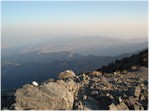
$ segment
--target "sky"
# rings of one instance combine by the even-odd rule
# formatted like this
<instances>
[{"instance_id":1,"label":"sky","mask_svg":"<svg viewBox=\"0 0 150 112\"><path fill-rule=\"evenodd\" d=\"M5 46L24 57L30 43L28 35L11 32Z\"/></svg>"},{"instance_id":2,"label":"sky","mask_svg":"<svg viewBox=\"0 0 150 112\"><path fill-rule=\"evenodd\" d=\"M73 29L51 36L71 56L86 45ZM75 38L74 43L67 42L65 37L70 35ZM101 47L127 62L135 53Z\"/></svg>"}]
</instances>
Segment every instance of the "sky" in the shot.
<instances>
[{"instance_id":1,"label":"sky","mask_svg":"<svg viewBox=\"0 0 150 112\"><path fill-rule=\"evenodd\" d=\"M130 38L148 38L148 2L144 1L98 1L93 2L91 1L82 2L80 1L76 2L62 1L64 2L58 1L21 1L23 2L15 1L2 1L1 4L2 40L2 47L5 47L15 45L25 44L37 41L37 42L45 39L51 38L58 35L63 37L67 35L77 35L81 36L92 35L96 35L117 38L125 38L123 39Z\"/></svg>"}]
</instances>

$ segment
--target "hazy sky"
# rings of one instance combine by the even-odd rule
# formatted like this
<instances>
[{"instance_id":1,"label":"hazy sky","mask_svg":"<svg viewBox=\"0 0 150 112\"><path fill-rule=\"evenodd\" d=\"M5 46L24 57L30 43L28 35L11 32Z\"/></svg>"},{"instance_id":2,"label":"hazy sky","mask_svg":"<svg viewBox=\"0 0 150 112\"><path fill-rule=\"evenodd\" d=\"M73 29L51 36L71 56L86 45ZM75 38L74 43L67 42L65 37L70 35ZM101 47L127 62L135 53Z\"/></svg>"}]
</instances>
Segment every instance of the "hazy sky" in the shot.
<instances>
[{"instance_id":1,"label":"hazy sky","mask_svg":"<svg viewBox=\"0 0 150 112\"><path fill-rule=\"evenodd\" d=\"M108 1L104 2L100 1L94 2L90 1L84 2L49 2L44 2L40 1L36 2L31 1L25 2L21 2L15 1L17 2L5 1L7 2L2 2L1 7L2 16L1 14L2 22L2 45L5 46L11 45L19 43L28 43L32 41L37 41L41 39L46 39L47 37L51 38L54 35L64 35L68 34L83 35L100 35L109 37L124 38L137 38L148 37L148 2L144 1L140 1L130 2L132 1L124 2L117 2L113 1L113 2Z\"/></svg>"}]
</instances>

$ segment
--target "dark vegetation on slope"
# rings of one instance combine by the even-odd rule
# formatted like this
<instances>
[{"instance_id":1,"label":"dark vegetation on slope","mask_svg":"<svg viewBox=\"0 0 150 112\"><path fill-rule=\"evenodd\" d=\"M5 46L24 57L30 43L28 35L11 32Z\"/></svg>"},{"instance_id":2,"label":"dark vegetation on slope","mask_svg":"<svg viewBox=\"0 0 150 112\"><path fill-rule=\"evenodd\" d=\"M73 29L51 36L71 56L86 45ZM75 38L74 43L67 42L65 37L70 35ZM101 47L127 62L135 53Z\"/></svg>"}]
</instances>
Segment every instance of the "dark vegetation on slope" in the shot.
<instances>
[{"instance_id":1,"label":"dark vegetation on slope","mask_svg":"<svg viewBox=\"0 0 150 112\"><path fill-rule=\"evenodd\" d=\"M126 57L120 60L116 60L116 61L111 63L107 66L103 66L102 68L96 70L101 71L107 73L109 73L119 71L124 71L126 70L131 71L135 69L137 69L141 66L149 67L148 66L148 49L147 49L143 51L138 54L134 54L130 57L126 58L128 57Z\"/></svg>"}]
</instances>

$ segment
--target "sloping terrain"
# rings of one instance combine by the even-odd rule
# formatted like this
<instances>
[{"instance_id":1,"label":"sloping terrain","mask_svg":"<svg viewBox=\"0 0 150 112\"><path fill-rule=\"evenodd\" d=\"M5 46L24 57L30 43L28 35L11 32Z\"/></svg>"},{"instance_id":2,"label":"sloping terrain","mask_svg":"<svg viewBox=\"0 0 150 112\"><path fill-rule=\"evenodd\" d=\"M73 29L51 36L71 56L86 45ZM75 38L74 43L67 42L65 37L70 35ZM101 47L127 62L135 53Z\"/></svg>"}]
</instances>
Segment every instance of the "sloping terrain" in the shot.
<instances>
[{"instance_id":1,"label":"sloping terrain","mask_svg":"<svg viewBox=\"0 0 150 112\"><path fill-rule=\"evenodd\" d=\"M136 70L137 69L141 66L149 67L148 66L148 49L147 49L143 51L138 54L135 54L130 57L126 58L128 57L126 57L121 60L116 60L116 62L111 63L107 66L103 66L102 68L98 69L98 71L107 72L107 73L112 72L118 71L119 69L119 71L128 70L132 71L134 69Z\"/></svg>"},{"instance_id":2,"label":"sloping terrain","mask_svg":"<svg viewBox=\"0 0 150 112\"><path fill-rule=\"evenodd\" d=\"M2 89L9 89L16 88L20 87L25 84L28 83L32 82L32 80L37 80L35 81L41 82L45 80L50 77L54 79L57 79L59 73L64 70L69 69L73 70L76 74L87 71L92 71L98 68L108 64L111 62L115 61L117 59L122 59L120 58L131 56L131 54L125 54L114 57L106 56L93 56L91 55L87 56L83 56L78 54L67 52L61 52L43 53L39 54L36 52L32 53L28 53L17 55L12 56L10 57L2 58Z\"/></svg>"},{"instance_id":3,"label":"sloping terrain","mask_svg":"<svg viewBox=\"0 0 150 112\"><path fill-rule=\"evenodd\" d=\"M73 71L69 70L60 73L58 80L49 79L41 83L32 82L32 84L27 84L20 88L14 91L15 95L9 95L11 92L8 94L2 94L2 109L23 110L147 110L148 108L148 49L142 52L125 59L127 61L121 60L116 62L108 66L102 68L97 71L87 72L76 75ZM115 69L115 66L119 64L119 68ZM9 100L13 104L6 104ZM135 65L133 66L128 66L128 62L130 62L130 65ZM120 68L122 63L123 68L124 69ZM109 66L111 70L107 72L108 71ZM104 68L108 68L105 71Z\"/></svg>"}]
</instances>

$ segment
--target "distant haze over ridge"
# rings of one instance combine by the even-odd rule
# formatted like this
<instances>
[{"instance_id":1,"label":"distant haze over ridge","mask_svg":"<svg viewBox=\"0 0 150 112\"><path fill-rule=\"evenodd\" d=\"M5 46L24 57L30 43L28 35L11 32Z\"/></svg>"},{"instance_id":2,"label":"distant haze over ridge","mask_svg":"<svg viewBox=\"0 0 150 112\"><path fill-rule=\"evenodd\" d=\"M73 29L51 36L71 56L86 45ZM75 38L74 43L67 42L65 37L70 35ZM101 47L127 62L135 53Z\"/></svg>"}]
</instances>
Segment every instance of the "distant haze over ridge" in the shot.
<instances>
[{"instance_id":1,"label":"distant haze over ridge","mask_svg":"<svg viewBox=\"0 0 150 112\"><path fill-rule=\"evenodd\" d=\"M2 56L10 55L14 54L27 53L32 52L43 53L56 52L67 51L80 54L83 55L88 55L107 56L116 56L125 53L130 53L146 48L148 48L148 42L147 38L140 38L133 40L135 39L129 39L111 38L106 37L102 36L90 35L89 36L77 37L73 36L69 38L66 36L62 37L64 38L57 36L58 37L54 40L50 40L50 39L44 42L45 41L38 43L31 44L16 46L17 47L3 48L2 51Z\"/></svg>"},{"instance_id":2,"label":"distant haze over ridge","mask_svg":"<svg viewBox=\"0 0 150 112\"><path fill-rule=\"evenodd\" d=\"M17 40L11 41L12 39L10 38L9 40L12 42L7 44L4 42L3 41L3 37L2 39L1 48L6 48L19 46L28 45L34 45L47 43L51 43L53 44L61 42L62 44L65 41L70 41L82 39L86 39L90 37L90 38L94 37L92 38L106 38L112 40L112 39L125 41L126 42L141 43L147 41L148 41L148 37L144 37L130 38L124 38L110 37L99 35L79 35L75 34L69 35L70 34L66 35L62 35L54 34L50 36L49 35L39 36L38 36L35 38L31 38L23 42L20 41L22 40Z\"/></svg>"},{"instance_id":3,"label":"distant haze over ridge","mask_svg":"<svg viewBox=\"0 0 150 112\"><path fill-rule=\"evenodd\" d=\"M62 38L62 39L71 38L81 37L89 35L103 35L107 37L112 37L122 39L130 38L134 39L144 37L148 37L148 1L89 1L84 2L82 1L71 1L73 2L66 1L60 2L62 1L21 1L23 2L15 1L2 1L1 6L2 16L1 14L2 20L2 30L1 34L2 38L2 47L9 47L18 45L32 44L37 43L43 41L57 41L57 39Z\"/></svg>"}]
</instances>

